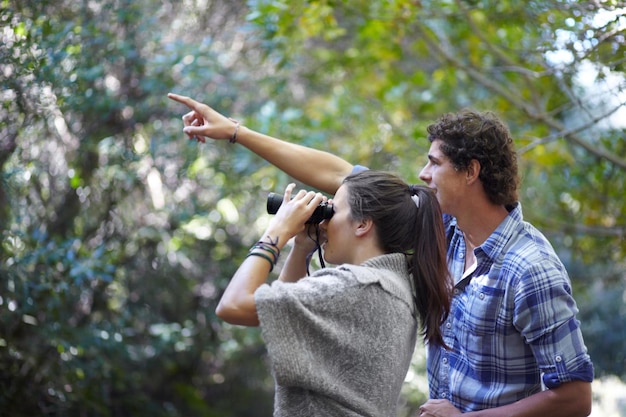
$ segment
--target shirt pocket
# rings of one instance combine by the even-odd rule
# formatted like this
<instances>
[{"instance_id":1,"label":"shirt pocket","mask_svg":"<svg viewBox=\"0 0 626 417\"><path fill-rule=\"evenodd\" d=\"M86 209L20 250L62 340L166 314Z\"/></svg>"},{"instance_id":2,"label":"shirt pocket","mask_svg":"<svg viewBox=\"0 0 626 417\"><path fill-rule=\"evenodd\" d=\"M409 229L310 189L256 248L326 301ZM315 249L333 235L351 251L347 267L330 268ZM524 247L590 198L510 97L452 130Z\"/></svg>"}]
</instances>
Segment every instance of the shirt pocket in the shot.
<instances>
[{"instance_id":1,"label":"shirt pocket","mask_svg":"<svg viewBox=\"0 0 626 417\"><path fill-rule=\"evenodd\" d=\"M464 326L472 335L488 335L494 333L498 322L505 293L503 289L469 283L465 290L465 297Z\"/></svg>"}]
</instances>

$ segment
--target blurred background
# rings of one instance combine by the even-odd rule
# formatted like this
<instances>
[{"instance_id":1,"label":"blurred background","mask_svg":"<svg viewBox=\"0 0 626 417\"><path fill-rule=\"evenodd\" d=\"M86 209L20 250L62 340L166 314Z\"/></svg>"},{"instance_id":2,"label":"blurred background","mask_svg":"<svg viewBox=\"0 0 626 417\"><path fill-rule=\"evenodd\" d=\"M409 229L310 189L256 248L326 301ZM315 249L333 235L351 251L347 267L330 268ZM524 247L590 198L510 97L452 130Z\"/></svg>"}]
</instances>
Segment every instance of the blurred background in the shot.
<instances>
[{"instance_id":1,"label":"blurred background","mask_svg":"<svg viewBox=\"0 0 626 417\"><path fill-rule=\"evenodd\" d=\"M261 132L336 153L352 162L399 173L416 184L429 146L424 128L443 113L467 107L495 111L509 124L520 153L524 216L549 237L570 272L586 342L596 368L594 417L626 416L626 42L626 7L623 1L518 0L308 0L0 0L0 416L112 416L195 417L272 415L273 383L259 330L227 325L214 317L214 309L224 287L269 218L264 209L267 192L281 190L291 179L243 148L223 141L200 144L186 140L180 119L187 109L165 98L170 91L193 97ZM419 345L403 391L400 416L410 416L427 396L423 351Z\"/></svg>"}]
</instances>

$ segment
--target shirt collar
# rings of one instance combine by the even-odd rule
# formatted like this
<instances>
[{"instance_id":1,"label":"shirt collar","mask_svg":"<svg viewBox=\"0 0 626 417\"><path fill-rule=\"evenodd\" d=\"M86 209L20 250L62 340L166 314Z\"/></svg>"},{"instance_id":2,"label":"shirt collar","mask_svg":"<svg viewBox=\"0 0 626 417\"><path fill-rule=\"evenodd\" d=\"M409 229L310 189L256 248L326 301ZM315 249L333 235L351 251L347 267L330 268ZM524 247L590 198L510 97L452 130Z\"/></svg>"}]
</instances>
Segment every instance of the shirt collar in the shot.
<instances>
[{"instance_id":1,"label":"shirt collar","mask_svg":"<svg viewBox=\"0 0 626 417\"><path fill-rule=\"evenodd\" d=\"M485 255L492 260L497 259L506 247L523 220L521 203L517 202L511 206L507 206L508 214L492 234L488 237L486 241L478 247Z\"/></svg>"}]
</instances>

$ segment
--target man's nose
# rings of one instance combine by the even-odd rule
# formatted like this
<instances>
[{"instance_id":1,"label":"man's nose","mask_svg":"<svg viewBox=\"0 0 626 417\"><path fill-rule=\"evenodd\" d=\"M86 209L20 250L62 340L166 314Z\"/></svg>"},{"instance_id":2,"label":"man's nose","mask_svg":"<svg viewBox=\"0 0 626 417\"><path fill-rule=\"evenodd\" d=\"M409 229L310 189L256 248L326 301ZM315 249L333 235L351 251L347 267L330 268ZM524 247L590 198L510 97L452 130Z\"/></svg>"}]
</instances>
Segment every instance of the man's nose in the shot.
<instances>
[{"instance_id":1,"label":"man's nose","mask_svg":"<svg viewBox=\"0 0 626 417\"><path fill-rule=\"evenodd\" d=\"M428 183L432 180L431 179L430 171L427 166L421 170L419 174L419 178L426 183Z\"/></svg>"}]
</instances>

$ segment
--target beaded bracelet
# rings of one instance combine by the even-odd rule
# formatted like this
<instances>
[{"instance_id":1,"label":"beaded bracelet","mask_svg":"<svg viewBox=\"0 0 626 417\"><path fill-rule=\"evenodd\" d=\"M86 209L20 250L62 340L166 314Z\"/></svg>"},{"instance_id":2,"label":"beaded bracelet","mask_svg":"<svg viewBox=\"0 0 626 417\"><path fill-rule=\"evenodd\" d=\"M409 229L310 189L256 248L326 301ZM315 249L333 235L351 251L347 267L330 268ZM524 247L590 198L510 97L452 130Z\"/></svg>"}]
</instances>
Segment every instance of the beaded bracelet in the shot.
<instances>
[{"instance_id":1,"label":"beaded bracelet","mask_svg":"<svg viewBox=\"0 0 626 417\"><path fill-rule=\"evenodd\" d=\"M232 118L231 118L228 119L232 121L235 123L235 129L233 134L231 138L229 139L229 143L233 144L236 143L238 131L240 126L240 121L237 120Z\"/></svg>"}]
</instances>

